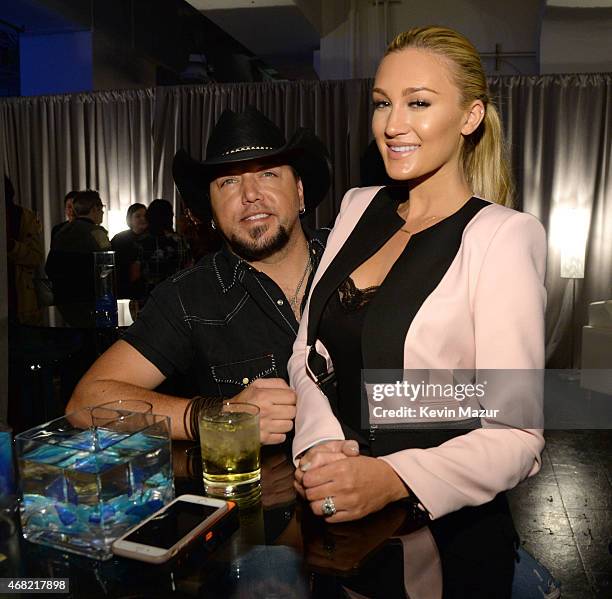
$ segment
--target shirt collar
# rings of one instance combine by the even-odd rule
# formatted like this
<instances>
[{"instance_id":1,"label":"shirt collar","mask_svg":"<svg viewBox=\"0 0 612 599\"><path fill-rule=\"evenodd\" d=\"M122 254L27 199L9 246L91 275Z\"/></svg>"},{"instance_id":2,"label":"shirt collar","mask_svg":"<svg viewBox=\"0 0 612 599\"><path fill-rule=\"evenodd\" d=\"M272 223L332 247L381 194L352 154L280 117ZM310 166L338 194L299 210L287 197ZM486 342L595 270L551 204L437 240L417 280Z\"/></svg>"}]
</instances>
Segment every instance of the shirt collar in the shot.
<instances>
[{"instance_id":1,"label":"shirt collar","mask_svg":"<svg viewBox=\"0 0 612 599\"><path fill-rule=\"evenodd\" d=\"M242 273L254 270L247 262L237 256L230 250L228 244L224 243L223 247L213 255L213 266L216 277L224 293L228 292L244 275ZM313 259L313 271L316 270L321 256L325 248L326 235L321 235L321 230L312 230L304 226L303 229L308 243L310 255Z\"/></svg>"}]
</instances>

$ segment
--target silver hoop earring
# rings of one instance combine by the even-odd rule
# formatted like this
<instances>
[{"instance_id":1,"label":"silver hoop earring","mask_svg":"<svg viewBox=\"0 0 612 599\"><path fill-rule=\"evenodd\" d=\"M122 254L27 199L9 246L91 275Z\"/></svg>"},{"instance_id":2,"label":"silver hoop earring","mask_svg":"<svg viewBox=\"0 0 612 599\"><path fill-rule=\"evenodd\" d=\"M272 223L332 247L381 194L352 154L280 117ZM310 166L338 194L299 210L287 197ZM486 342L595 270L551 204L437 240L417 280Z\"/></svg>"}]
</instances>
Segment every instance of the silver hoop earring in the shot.
<instances>
[{"instance_id":1,"label":"silver hoop earring","mask_svg":"<svg viewBox=\"0 0 612 599\"><path fill-rule=\"evenodd\" d=\"M299 210L299 215L301 216L305 214L305 207L304 207Z\"/></svg>"},{"instance_id":2,"label":"silver hoop earring","mask_svg":"<svg viewBox=\"0 0 612 599\"><path fill-rule=\"evenodd\" d=\"M210 224L212 229L215 230L216 230L216 225L214 219L211 219Z\"/></svg>"}]
</instances>

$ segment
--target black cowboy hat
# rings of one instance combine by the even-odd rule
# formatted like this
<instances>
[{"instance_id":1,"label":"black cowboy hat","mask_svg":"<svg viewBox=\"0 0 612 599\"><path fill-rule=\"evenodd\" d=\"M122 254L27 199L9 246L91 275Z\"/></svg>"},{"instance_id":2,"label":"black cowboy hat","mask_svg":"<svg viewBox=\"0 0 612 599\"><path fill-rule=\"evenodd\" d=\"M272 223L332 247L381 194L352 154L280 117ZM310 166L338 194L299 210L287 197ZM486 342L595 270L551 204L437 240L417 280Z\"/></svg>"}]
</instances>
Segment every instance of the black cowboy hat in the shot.
<instances>
[{"instance_id":1,"label":"black cowboy hat","mask_svg":"<svg viewBox=\"0 0 612 599\"><path fill-rule=\"evenodd\" d=\"M301 178L304 189L305 213L312 211L322 200L328 191L331 180L331 164L327 150L321 140L308 129L300 127L288 142L277 126L254 107L249 106L241 113L227 109L220 116L209 138L206 150L206 159L201 162L195 160L184 150L178 150L173 161L173 176L179 192L187 207L199 218L207 220L211 217L209 184L225 166L234 165L257 159L281 159L294 168Z\"/></svg>"}]
</instances>

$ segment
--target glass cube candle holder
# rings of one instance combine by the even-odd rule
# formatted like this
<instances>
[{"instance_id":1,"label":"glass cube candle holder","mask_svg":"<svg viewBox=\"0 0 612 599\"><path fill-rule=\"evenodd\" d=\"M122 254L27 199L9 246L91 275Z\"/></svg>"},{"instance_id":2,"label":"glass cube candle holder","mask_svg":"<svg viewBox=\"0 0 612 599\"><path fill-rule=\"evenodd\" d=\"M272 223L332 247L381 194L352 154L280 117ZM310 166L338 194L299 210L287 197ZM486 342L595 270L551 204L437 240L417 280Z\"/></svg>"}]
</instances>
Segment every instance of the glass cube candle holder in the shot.
<instances>
[{"instance_id":1,"label":"glass cube candle holder","mask_svg":"<svg viewBox=\"0 0 612 599\"><path fill-rule=\"evenodd\" d=\"M17 435L15 441L21 496L20 512L24 537L33 542L51 546L97 559L108 559L112 556L111 545L114 540L143 519L159 509L174 497L174 491L169 418L160 415L112 410L98 407L80 410Z\"/></svg>"}]
</instances>

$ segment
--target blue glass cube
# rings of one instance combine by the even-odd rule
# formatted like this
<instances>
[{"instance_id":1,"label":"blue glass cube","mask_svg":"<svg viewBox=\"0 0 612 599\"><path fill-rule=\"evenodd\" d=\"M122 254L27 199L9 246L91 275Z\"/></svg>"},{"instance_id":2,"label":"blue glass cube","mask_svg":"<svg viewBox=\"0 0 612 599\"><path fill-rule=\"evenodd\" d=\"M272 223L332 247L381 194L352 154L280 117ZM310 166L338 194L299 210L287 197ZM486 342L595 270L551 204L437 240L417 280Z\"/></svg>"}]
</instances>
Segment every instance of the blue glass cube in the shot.
<instances>
[{"instance_id":1,"label":"blue glass cube","mask_svg":"<svg viewBox=\"0 0 612 599\"><path fill-rule=\"evenodd\" d=\"M174 491L169 418L158 415L87 407L17 435L15 441L21 496L20 512L24 537L30 541L99 559L112 558L111 543L129 529L173 499Z\"/></svg>"}]
</instances>

